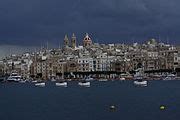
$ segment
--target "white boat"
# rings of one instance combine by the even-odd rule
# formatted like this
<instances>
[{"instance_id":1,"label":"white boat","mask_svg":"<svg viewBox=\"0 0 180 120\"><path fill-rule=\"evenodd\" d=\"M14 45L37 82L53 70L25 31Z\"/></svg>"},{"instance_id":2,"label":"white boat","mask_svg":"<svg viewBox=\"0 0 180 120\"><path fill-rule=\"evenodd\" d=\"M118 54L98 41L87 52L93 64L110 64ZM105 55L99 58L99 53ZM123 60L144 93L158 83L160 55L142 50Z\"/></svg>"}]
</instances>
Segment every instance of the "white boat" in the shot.
<instances>
[{"instance_id":1,"label":"white boat","mask_svg":"<svg viewBox=\"0 0 180 120\"><path fill-rule=\"evenodd\" d=\"M68 83L66 82L59 82L55 83L56 86L60 86L67 87Z\"/></svg>"},{"instance_id":2,"label":"white boat","mask_svg":"<svg viewBox=\"0 0 180 120\"><path fill-rule=\"evenodd\" d=\"M101 78L103 79L99 79L98 81L103 82L109 81L107 80L109 79Z\"/></svg>"},{"instance_id":3,"label":"white boat","mask_svg":"<svg viewBox=\"0 0 180 120\"><path fill-rule=\"evenodd\" d=\"M91 77L89 75L86 79L85 77L85 81L91 81L95 80Z\"/></svg>"},{"instance_id":4,"label":"white boat","mask_svg":"<svg viewBox=\"0 0 180 120\"><path fill-rule=\"evenodd\" d=\"M90 87L90 82L82 81L84 82L79 82L78 85L88 87Z\"/></svg>"},{"instance_id":5,"label":"white boat","mask_svg":"<svg viewBox=\"0 0 180 120\"><path fill-rule=\"evenodd\" d=\"M175 80L176 79L176 75L172 74L170 74L166 76L163 80Z\"/></svg>"},{"instance_id":6,"label":"white boat","mask_svg":"<svg viewBox=\"0 0 180 120\"><path fill-rule=\"evenodd\" d=\"M53 82L55 82L57 80L53 78L53 79L50 80Z\"/></svg>"},{"instance_id":7,"label":"white boat","mask_svg":"<svg viewBox=\"0 0 180 120\"><path fill-rule=\"evenodd\" d=\"M142 68L140 68L136 70L136 74L134 76L134 85L141 86L147 86L148 84L149 83L145 80L143 80L143 76L144 78L143 73L143 72Z\"/></svg>"},{"instance_id":8,"label":"white boat","mask_svg":"<svg viewBox=\"0 0 180 120\"><path fill-rule=\"evenodd\" d=\"M136 80L138 81L134 81L135 86L136 85L143 86L147 86L148 84L147 83L149 82L142 80L143 81Z\"/></svg>"},{"instance_id":9,"label":"white boat","mask_svg":"<svg viewBox=\"0 0 180 120\"><path fill-rule=\"evenodd\" d=\"M72 81L72 79L67 79L67 81Z\"/></svg>"},{"instance_id":10,"label":"white boat","mask_svg":"<svg viewBox=\"0 0 180 120\"><path fill-rule=\"evenodd\" d=\"M126 78L122 77L121 76L120 81L124 81L125 79Z\"/></svg>"},{"instance_id":11,"label":"white boat","mask_svg":"<svg viewBox=\"0 0 180 120\"><path fill-rule=\"evenodd\" d=\"M18 82L22 83L26 83L26 80L21 80Z\"/></svg>"},{"instance_id":12,"label":"white boat","mask_svg":"<svg viewBox=\"0 0 180 120\"><path fill-rule=\"evenodd\" d=\"M37 83L38 81L37 80L33 80L32 83Z\"/></svg>"},{"instance_id":13,"label":"white boat","mask_svg":"<svg viewBox=\"0 0 180 120\"><path fill-rule=\"evenodd\" d=\"M16 73L12 73L7 79L7 81L12 82L18 82L22 80L21 78L23 78L21 76Z\"/></svg>"},{"instance_id":14,"label":"white boat","mask_svg":"<svg viewBox=\"0 0 180 120\"><path fill-rule=\"evenodd\" d=\"M37 86L44 87L45 85L45 83L43 82L41 83L36 83L35 86Z\"/></svg>"}]
</instances>

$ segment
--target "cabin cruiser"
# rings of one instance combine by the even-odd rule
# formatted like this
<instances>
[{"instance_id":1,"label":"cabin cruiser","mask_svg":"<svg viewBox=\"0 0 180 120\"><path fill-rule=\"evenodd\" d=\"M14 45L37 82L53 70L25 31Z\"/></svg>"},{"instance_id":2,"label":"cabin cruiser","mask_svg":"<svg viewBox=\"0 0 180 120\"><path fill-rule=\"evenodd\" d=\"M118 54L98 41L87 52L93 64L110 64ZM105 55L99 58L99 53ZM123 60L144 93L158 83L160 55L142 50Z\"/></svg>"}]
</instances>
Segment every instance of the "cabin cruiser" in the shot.
<instances>
[{"instance_id":1,"label":"cabin cruiser","mask_svg":"<svg viewBox=\"0 0 180 120\"><path fill-rule=\"evenodd\" d=\"M80 82L79 81L78 85L88 87L90 87L90 82L84 81Z\"/></svg>"},{"instance_id":2,"label":"cabin cruiser","mask_svg":"<svg viewBox=\"0 0 180 120\"><path fill-rule=\"evenodd\" d=\"M148 84L149 83L145 80L143 80L143 75L142 71L143 73L142 68L139 68L136 72L136 74L134 76L134 85L141 86L147 86Z\"/></svg>"},{"instance_id":3,"label":"cabin cruiser","mask_svg":"<svg viewBox=\"0 0 180 120\"><path fill-rule=\"evenodd\" d=\"M12 73L7 79L7 81L12 82L18 82L22 80L21 78L23 78L16 73Z\"/></svg>"}]
</instances>

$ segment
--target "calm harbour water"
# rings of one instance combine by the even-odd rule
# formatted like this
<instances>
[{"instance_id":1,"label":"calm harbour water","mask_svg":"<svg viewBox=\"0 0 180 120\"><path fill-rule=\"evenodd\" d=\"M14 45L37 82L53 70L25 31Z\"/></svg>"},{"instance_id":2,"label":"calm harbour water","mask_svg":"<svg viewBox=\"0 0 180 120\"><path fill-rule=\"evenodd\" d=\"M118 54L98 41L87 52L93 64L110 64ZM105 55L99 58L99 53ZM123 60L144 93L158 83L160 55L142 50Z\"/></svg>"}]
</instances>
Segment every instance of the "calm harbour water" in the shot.
<instances>
[{"instance_id":1,"label":"calm harbour water","mask_svg":"<svg viewBox=\"0 0 180 120\"><path fill-rule=\"evenodd\" d=\"M48 83L47 86L42 88L34 86L34 84L30 83L21 84L19 83L0 83L0 120L180 120L180 81L150 81L148 87L137 87L133 85L133 81L124 81L126 82L117 81L99 82L95 81L91 83L91 87L89 88L77 86L77 82L70 82L67 88L60 87L56 87L54 83ZM112 105L116 105L116 110L112 111L108 108ZM160 105L165 105L167 109L163 110L159 109Z\"/></svg>"}]
</instances>

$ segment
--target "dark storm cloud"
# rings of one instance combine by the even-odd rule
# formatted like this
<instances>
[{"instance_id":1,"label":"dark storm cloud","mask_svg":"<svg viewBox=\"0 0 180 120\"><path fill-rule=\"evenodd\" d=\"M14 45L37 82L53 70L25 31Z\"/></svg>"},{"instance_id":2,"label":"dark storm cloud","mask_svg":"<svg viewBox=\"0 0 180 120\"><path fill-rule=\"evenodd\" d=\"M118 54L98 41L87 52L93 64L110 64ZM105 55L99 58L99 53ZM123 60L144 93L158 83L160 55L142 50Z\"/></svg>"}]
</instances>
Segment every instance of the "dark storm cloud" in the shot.
<instances>
[{"instance_id":1,"label":"dark storm cloud","mask_svg":"<svg viewBox=\"0 0 180 120\"><path fill-rule=\"evenodd\" d=\"M179 0L112 0L0 0L0 44L7 44L30 45L39 45L43 42L48 41L52 44L56 44L62 40L65 33L72 34L74 31L77 35L80 42L85 32L89 32L96 42L97 39L100 42L132 42L132 39L142 41L151 37L155 37L156 38L160 36L163 39L169 38L170 40L178 42L178 39L180 39L180 34L177 32L180 31L180 13Z\"/></svg>"}]
</instances>

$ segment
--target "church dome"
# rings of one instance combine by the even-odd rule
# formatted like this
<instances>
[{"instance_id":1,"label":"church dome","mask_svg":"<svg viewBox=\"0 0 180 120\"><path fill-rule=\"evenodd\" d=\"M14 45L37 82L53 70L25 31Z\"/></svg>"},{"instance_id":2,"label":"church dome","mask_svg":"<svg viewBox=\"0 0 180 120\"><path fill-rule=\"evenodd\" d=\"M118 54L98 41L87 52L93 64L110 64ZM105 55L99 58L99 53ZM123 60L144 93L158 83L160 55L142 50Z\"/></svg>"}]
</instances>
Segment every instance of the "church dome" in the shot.
<instances>
[{"instance_id":1,"label":"church dome","mask_svg":"<svg viewBox=\"0 0 180 120\"><path fill-rule=\"evenodd\" d=\"M83 41L83 44L86 48L86 46L90 46L92 43L92 41L87 32L86 34Z\"/></svg>"}]
</instances>

